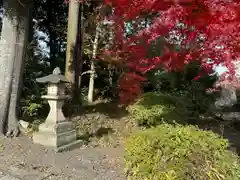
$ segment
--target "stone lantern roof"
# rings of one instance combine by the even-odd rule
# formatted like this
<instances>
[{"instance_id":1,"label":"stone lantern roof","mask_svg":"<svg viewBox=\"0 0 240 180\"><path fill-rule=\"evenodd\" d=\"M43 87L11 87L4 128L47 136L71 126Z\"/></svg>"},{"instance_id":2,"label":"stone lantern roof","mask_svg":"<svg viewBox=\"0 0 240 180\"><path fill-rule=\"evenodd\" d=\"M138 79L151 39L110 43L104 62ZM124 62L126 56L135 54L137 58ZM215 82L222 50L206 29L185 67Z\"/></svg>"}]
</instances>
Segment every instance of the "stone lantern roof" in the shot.
<instances>
[{"instance_id":1,"label":"stone lantern roof","mask_svg":"<svg viewBox=\"0 0 240 180\"><path fill-rule=\"evenodd\" d=\"M64 77L66 76L62 75L59 67L56 67L53 71L53 73L49 75L39 78L36 79L37 82L42 83L49 83L54 84L65 83L69 83L69 81Z\"/></svg>"}]
</instances>

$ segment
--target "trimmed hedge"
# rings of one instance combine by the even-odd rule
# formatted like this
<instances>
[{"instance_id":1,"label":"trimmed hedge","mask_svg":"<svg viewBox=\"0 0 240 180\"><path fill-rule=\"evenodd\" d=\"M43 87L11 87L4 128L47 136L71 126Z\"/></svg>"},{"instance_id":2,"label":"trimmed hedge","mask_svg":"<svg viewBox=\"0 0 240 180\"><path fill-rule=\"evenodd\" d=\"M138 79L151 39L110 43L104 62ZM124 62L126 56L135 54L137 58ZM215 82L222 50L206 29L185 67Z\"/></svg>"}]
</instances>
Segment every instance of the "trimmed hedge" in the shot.
<instances>
[{"instance_id":1,"label":"trimmed hedge","mask_svg":"<svg viewBox=\"0 0 240 180\"><path fill-rule=\"evenodd\" d=\"M236 156L227 150L228 145L228 141L219 137L211 131L204 131L192 126L187 126L163 124L160 126L142 131L136 133L127 138L125 151L126 151L125 159L126 171L129 180L240 180L240 162L237 156Z\"/></svg>"},{"instance_id":2,"label":"trimmed hedge","mask_svg":"<svg viewBox=\"0 0 240 180\"><path fill-rule=\"evenodd\" d=\"M146 93L135 103L131 105L127 108L128 111L135 120L137 121L138 125L143 126L152 127L150 126L155 126L162 123L163 122L177 122L186 120L187 116L187 111L184 104L177 98L173 96L163 94L153 92L155 93Z\"/></svg>"}]
</instances>

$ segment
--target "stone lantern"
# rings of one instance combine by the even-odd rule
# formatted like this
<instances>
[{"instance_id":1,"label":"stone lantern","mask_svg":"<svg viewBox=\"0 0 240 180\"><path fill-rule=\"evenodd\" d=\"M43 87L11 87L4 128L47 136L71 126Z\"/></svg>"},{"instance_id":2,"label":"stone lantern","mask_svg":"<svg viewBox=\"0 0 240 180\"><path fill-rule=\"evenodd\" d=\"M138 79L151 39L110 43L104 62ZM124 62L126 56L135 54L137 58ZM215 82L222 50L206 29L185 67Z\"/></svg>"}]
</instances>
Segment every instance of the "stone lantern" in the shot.
<instances>
[{"instance_id":1,"label":"stone lantern","mask_svg":"<svg viewBox=\"0 0 240 180\"><path fill-rule=\"evenodd\" d=\"M66 120L62 112L62 108L64 101L69 97L65 93L65 83L68 83L67 79L62 75L60 70L58 67L53 70L53 73L47 76L37 79L37 82L42 83L48 83L48 88L47 95L41 97L47 100L50 106L50 111L44 123L40 124L39 131L33 134L33 142L39 144L55 148L57 152L58 152L72 148L77 145L81 144L82 141L77 140L76 130L75 130L71 121Z\"/></svg>"}]
</instances>

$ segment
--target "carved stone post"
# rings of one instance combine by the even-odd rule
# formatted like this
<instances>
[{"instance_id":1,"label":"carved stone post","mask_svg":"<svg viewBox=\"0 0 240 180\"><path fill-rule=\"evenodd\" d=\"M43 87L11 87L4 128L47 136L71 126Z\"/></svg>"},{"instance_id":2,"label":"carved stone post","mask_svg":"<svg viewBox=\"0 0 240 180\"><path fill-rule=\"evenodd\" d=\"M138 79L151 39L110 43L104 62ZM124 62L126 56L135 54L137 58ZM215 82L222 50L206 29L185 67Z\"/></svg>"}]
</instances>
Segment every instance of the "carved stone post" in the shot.
<instances>
[{"instance_id":1,"label":"carved stone post","mask_svg":"<svg viewBox=\"0 0 240 180\"><path fill-rule=\"evenodd\" d=\"M53 74L37 79L38 83L48 83L48 94L41 97L47 100L50 106L50 111L44 123L39 126L39 131L33 134L33 142L39 144L47 146L54 147L56 150L58 152L69 149L73 147L82 143L82 141L77 141L76 130L75 130L71 121L67 121L62 112L62 107L64 103L64 100L69 97L64 94L65 88L65 83L69 83L61 73L59 68L54 68Z\"/></svg>"}]
</instances>

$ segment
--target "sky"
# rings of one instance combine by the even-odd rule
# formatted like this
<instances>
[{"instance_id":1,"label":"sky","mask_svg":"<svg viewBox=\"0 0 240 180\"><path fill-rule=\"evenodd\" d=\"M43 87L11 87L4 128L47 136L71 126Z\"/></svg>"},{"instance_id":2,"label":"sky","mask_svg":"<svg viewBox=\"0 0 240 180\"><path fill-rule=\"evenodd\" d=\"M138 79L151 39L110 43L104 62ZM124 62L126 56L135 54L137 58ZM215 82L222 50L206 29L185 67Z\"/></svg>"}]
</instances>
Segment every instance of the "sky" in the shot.
<instances>
[{"instance_id":1,"label":"sky","mask_svg":"<svg viewBox=\"0 0 240 180\"><path fill-rule=\"evenodd\" d=\"M47 45L46 41L48 42L49 39L46 33L42 32L43 31L36 30L36 32L38 39L38 44L41 50L42 50L42 54L44 57L48 57L49 59L50 55L50 50L48 46ZM40 37L44 37L45 39L46 40L41 40Z\"/></svg>"},{"instance_id":2,"label":"sky","mask_svg":"<svg viewBox=\"0 0 240 180\"><path fill-rule=\"evenodd\" d=\"M217 65L219 66L215 67L215 69L214 69L217 74L220 75L227 71L227 68L221 65Z\"/></svg>"}]
</instances>

